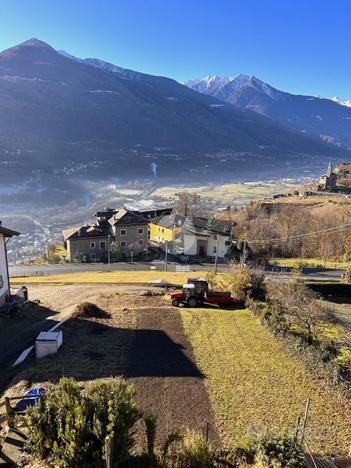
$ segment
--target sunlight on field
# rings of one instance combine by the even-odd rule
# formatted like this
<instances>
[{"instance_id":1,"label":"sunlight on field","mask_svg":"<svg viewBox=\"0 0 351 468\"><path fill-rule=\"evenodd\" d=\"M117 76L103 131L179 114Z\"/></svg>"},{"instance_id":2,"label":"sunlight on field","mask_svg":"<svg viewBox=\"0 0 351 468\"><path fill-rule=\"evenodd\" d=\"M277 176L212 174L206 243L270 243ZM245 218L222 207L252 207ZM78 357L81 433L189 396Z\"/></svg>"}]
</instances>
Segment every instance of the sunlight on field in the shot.
<instances>
[{"instance_id":1,"label":"sunlight on field","mask_svg":"<svg viewBox=\"0 0 351 468\"><path fill-rule=\"evenodd\" d=\"M212 185L188 187L163 187L156 190L152 195L166 198L173 197L180 192L197 192L201 197L210 198L228 204L236 202L242 204L248 203L251 201L260 199L263 197L269 197L276 193L284 193L293 192L296 188L296 184L288 182L276 181L264 181L260 182L254 182L238 183L219 185Z\"/></svg>"},{"instance_id":2,"label":"sunlight on field","mask_svg":"<svg viewBox=\"0 0 351 468\"><path fill-rule=\"evenodd\" d=\"M348 268L351 264L351 262L347 262L328 260L325 263L322 259L314 258L274 258L269 260L270 265L277 265L295 268L299 268L305 266L319 268L339 268L344 269Z\"/></svg>"},{"instance_id":3,"label":"sunlight on field","mask_svg":"<svg viewBox=\"0 0 351 468\"><path fill-rule=\"evenodd\" d=\"M193 346L195 357L200 369L207 376L205 381L215 412L218 429L226 444L241 444L263 431L267 430L280 432L285 429L293 429L299 416L303 416L306 399L311 398L310 416L306 436L307 442L312 449L320 453L343 453L348 452L351 438L351 428L348 421L351 421L351 410L350 406L306 371L297 360L285 354L280 345L249 311L210 311L206 309L183 309L182 313L184 328Z\"/></svg>"},{"instance_id":4,"label":"sunlight on field","mask_svg":"<svg viewBox=\"0 0 351 468\"><path fill-rule=\"evenodd\" d=\"M107 272L82 272L43 276L19 277L14 277L11 282L12 284L21 283L21 284L28 283L112 283L116 284L137 283L146 283L160 279L162 279L179 284L186 282L188 276L191 276L191 272L173 272L151 271L111 271ZM206 272L196 272L197 277L206 275Z\"/></svg>"}]
</instances>

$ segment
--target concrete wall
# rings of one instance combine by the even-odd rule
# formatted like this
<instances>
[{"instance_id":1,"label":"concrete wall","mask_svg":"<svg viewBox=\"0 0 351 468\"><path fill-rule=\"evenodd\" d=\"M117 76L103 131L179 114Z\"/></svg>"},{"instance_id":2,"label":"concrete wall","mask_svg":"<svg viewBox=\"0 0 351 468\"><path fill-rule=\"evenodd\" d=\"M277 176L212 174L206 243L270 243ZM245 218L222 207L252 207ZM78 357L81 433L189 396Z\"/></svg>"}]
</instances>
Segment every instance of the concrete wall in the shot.
<instances>
[{"instance_id":1,"label":"concrete wall","mask_svg":"<svg viewBox=\"0 0 351 468\"><path fill-rule=\"evenodd\" d=\"M0 306L2 306L5 302L5 300L9 290L9 284L7 266L6 258L5 239L4 235L0 233Z\"/></svg>"}]
</instances>

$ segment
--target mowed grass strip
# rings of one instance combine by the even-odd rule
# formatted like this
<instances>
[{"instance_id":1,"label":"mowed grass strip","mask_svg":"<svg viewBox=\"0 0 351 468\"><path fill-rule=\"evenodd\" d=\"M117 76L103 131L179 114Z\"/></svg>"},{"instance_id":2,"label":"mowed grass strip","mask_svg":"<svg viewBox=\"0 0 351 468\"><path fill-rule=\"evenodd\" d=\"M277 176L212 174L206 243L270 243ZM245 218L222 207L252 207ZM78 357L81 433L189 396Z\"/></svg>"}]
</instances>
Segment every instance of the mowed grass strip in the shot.
<instances>
[{"instance_id":1,"label":"mowed grass strip","mask_svg":"<svg viewBox=\"0 0 351 468\"><path fill-rule=\"evenodd\" d=\"M309 267L324 268L324 264L326 268L338 268L345 269L351 266L351 262L343 262L339 261L329 260L325 262L321 259L315 258L274 258L269 260L270 264L295 268L299 268L305 266Z\"/></svg>"},{"instance_id":2,"label":"mowed grass strip","mask_svg":"<svg viewBox=\"0 0 351 468\"><path fill-rule=\"evenodd\" d=\"M205 382L214 408L218 430L225 444L231 445L244 444L252 437L267 430L277 432L293 429L299 416L303 416L306 399L311 398L310 415L307 431L306 439L312 449L320 454L347 453L350 447L351 435L351 405L339 397L337 393L327 388L323 383L306 371L301 363L284 352L280 343L264 329L256 318L247 310L234 311L199 309L182 309L182 317L185 330L192 344L197 364L206 377Z\"/></svg>"},{"instance_id":3,"label":"mowed grass strip","mask_svg":"<svg viewBox=\"0 0 351 468\"><path fill-rule=\"evenodd\" d=\"M39 283L108 283L117 284L140 283L147 283L159 279L163 279L176 284L182 284L187 281L188 276L191 276L191 272L173 272L151 271L128 271L125 270L121 271L81 272L52 275L43 275L23 277L13 277L11 281L12 284ZM196 272L196 276L205 276L207 272Z\"/></svg>"}]
</instances>

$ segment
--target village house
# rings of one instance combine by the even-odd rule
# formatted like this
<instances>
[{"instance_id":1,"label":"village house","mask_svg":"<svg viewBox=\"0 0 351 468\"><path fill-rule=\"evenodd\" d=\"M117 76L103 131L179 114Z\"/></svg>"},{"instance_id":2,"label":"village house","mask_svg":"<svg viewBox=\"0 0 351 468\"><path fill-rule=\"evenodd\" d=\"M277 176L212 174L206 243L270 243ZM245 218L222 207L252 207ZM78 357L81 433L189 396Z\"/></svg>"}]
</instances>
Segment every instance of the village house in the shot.
<instances>
[{"instance_id":1,"label":"village house","mask_svg":"<svg viewBox=\"0 0 351 468\"><path fill-rule=\"evenodd\" d=\"M75 262L113 262L130 259L131 260L140 257L147 252L148 244L148 221L142 216L136 213L124 209L118 210L105 209L94 214L96 221L92 224L75 227L63 231L64 239L66 244L68 261Z\"/></svg>"},{"instance_id":2,"label":"village house","mask_svg":"<svg viewBox=\"0 0 351 468\"><path fill-rule=\"evenodd\" d=\"M204 259L225 258L233 244L232 230L233 226L233 221L213 219L209 219L202 217L185 217L176 213L172 213L171 215L163 217L150 223L150 242L157 245L164 250L167 247L168 252L181 255L188 257L197 257Z\"/></svg>"},{"instance_id":3,"label":"village house","mask_svg":"<svg viewBox=\"0 0 351 468\"><path fill-rule=\"evenodd\" d=\"M9 277L7 256L6 245L8 239L14 236L18 236L19 234L18 232L8 229L2 226L0 221L0 308L5 304L9 297L10 293L10 284Z\"/></svg>"},{"instance_id":4,"label":"village house","mask_svg":"<svg viewBox=\"0 0 351 468\"><path fill-rule=\"evenodd\" d=\"M195 217L191 219L188 217L182 228L181 232L183 243L183 255L212 259L216 257L222 259L226 257L233 244L233 236L232 232L234 223L228 220L210 219L199 217Z\"/></svg>"},{"instance_id":5,"label":"village house","mask_svg":"<svg viewBox=\"0 0 351 468\"><path fill-rule=\"evenodd\" d=\"M186 220L185 217L176 213L172 213L166 216L163 216L150 222L149 227L150 237L150 241L155 244L164 249L167 243L167 252L176 253L177 251L177 242L179 239L179 234L183 225Z\"/></svg>"}]
</instances>

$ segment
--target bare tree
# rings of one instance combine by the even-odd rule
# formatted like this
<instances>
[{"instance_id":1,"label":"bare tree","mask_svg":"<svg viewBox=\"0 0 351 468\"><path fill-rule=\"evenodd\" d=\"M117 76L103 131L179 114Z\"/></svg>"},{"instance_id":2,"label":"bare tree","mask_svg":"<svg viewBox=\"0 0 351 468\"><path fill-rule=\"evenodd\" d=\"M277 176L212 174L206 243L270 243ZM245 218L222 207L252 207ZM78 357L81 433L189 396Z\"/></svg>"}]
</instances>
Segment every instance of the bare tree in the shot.
<instances>
[{"instance_id":1,"label":"bare tree","mask_svg":"<svg viewBox=\"0 0 351 468\"><path fill-rule=\"evenodd\" d=\"M287 282L281 282L279 286L273 289L271 296L273 303L279 307L288 323L290 329L295 328L304 334L310 345L316 337L316 332L320 324L330 319L330 314L328 308L319 301L317 295L310 289L304 283L299 272L294 271Z\"/></svg>"},{"instance_id":2,"label":"bare tree","mask_svg":"<svg viewBox=\"0 0 351 468\"><path fill-rule=\"evenodd\" d=\"M189 216L193 216L198 213L199 207L200 197L197 193L193 192L181 192L175 207L176 211L180 214L186 217Z\"/></svg>"}]
</instances>

